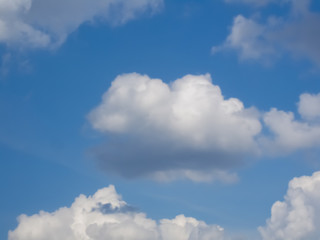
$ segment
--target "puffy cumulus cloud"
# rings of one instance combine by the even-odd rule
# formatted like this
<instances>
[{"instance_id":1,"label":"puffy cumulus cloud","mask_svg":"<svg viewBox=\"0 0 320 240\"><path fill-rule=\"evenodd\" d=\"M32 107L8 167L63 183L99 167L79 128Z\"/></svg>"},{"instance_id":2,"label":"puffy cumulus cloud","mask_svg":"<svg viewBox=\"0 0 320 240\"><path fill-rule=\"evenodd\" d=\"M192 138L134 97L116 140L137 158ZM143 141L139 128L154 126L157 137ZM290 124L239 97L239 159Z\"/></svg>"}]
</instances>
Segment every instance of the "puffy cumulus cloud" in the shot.
<instances>
[{"instance_id":1,"label":"puffy cumulus cloud","mask_svg":"<svg viewBox=\"0 0 320 240\"><path fill-rule=\"evenodd\" d=\"M304 176L299 178L295 178L290 181L287 194L282 202L278 201L273 204L271 211L271 218L266 221L266 226L258 228L264 240L280 240L284 239L289 240L304 240L302 239L314 240L319 239L320 233L320 172L316 172L311 176Z\"/></svg>"},{"instance_id":2,"label":"puffy cumulus cloud","mask_svg":"<svg viewBox=\"0 0 320 240\"><path fill-rule=\"evenodd\" d=\"M192 240L201 239L205 240L206 239L215 239L213 240L226 239L223 237L224 233L224 229L219 226L215 225L213 226L209 226L204 222L189 217L187 218L183 215L179 215L174 219L170 220L166 219L161 220L159 225L161 234L161 239L168 240L183 240L188 239Z\"/></svg>"},{"instance_id":3,"label":"puffy cumulus cloud","mask_svg":"<svg viewBox=\"0 0 320 240\"><path fill-rule=\"evenodd\" d=\"M312 149L320 148L320 94L302 94L297 105L300 116L295 117L293 112L286 112L273 108L269 111L264 113L252 108L245 108L242 102L235 98L224 98L219 87L213 84L209 75L187 75L168 84L159 79L153 79L145 75L133 73L118 76L103 96L101 104L91 111L88 117L94 129L107 135L107 143L95 148L93 152L101 168L119 174L128 178L145 177L160 181L172 181L182 179L187 179L198 182L209 182L217 180L231 183L237 181L237 176L232 172L235 168L245 163L245 159L252 156L274 156Z\"/></svg>"},{"instance_id":4,"label":"puffy cumulus cloud","mask_svg":"<svg viewBox=\"0 0 320 240\"><path fill-rule=\"evenodd\" d=\"M255 139L256 135L262 130L258 114L254 108L245 108L243 104L239 99L233 98L225 99L222 94L220 88L212 83L210 75L188 75L169 84L165 84L162 80L149 78L148 76L133 73L118 76L112 83L107 92L103 95L102 102L88 116L93 127L98 131L109 133L108 143L95 151L99 157L101 166L109 170L113 170L128 177L145 176L161 179L187 178L197 181L207 181L217 179L223 179L227 181L233 181L237 178L225 171L241 163L242 156L248 154L254 154L257 150Z\"/></svg>"},{"instance_id":5,"label":"puffy cumulus cloud","mask_svg":"<svg viewBox=\"0 0 320 240\"><path fill-rule=\"evenodd\" d=\"M0 42L10 45L35 48L52 47L56 47L63 43L68 35L75 30L82 24L86 22L93 21L97 19L108 22L113 25L122 24L130 20L147 11L155 12L162 8L163 0L133 0L129 1L123 0L0 0Z\"/></svg>"},{"instance_id":6,"label":"puffy cumulus cloud","mask_svg":"<svg viewBox=\"0 0 320 240\"><path fill-rule=\"evenodd\" d=\"M270 16L260 22L255 18L247 18L241 15L236 16L234 20L231 32L223 44L212 48L213 53L224 50L232 49L237 50L241 59L248 59L268 61L272 58L277 57L282 53L289 52L294 58L304 58L313 61L315 64L320 65L320 48L318 43L320 42L320 32L317 30L320 23L320 14L310 10L310 0L303 0L299 1L293 0L282 1L291 7L288 15L284 17ZM240 2L253 2L253 1L242 1Z\"/></svg>"},{"instance_id":7,"label":"puffy cumulus cloud","mask_svg":"<svg viewBox=\"0 0 320 240\"><path fill-rule=\"evenodd\" d=\"M305 94L300 95L300 100L298 103L298 111L301 115L301 119L297 120L292 112L285 112L274 108L263 115L263 120L267 128L270 130L272 137L262 136L260 140L265 148L274 153L284 153L291 152L302 149L308 149L320 146L320 111L319 107L320 101L320 95L313 95L305 93Z\"/></svg>"},{"instance_id":8,"label":"puffy cumulus cloud","mask_svg":"<svg viewBox=\"0 0 320 240\"><path fill-rule=\"evenodd\" d=\"M210 239L215 240L224 240L224 229L217 225L207 225L204 221L199 221L194 218L179 215L173 219L163 219L158 222L149 218L143 213L135 211L121 199L113 186L110 186L99 190L94 195L88 197L81 195L76 199L70 207L63 207L54 212L50 213L42 211L38 214L30 216L23 215L19 216L18 220L19 224L15 230L9 232L8 240L54 240L58 239L79 240L100 240L104 239L113 240L120 240L120 239L133 240L206 240Z\"/></svg>"},{"instance_id":9,"label":"puffy cumulus cloud","mask_svg":"<svg viewBox=\"0 0 320 240\"><path fill-rule=\"evenodd\" d=\"M169 140L193 147L207 149L212 147L230 151L248 151L254 142L253 137L260 131L261 127L253 109L245 109L242 102L236 98L224 99L219 87L212 84L210 75L188 75L171 83L170 86L159 79L152 79L145 75L133 73L121 75L116 78L107 92L104 94L102 102L99 106L90 113L89 118L94 128L101 131L105 131L121 133L125 132L145 136L150 134L150 131L160 133L166 137L166 141ZM153 134L154 139L159 136Z\"/></svg>"},{"instance_id":10,"label":"puffy cumulus cloud","mask_svg":"<svg viewBox=\"0 0 320 240\"><path fill-rule=\"evenodd\" d=\"M310 94L306 93L301 95L300 96L300 100L298 104L298 110L301 116L306 119L313 120L319 120L320 116L320 93L318 94Z\"/></svg>"}]
</instances>

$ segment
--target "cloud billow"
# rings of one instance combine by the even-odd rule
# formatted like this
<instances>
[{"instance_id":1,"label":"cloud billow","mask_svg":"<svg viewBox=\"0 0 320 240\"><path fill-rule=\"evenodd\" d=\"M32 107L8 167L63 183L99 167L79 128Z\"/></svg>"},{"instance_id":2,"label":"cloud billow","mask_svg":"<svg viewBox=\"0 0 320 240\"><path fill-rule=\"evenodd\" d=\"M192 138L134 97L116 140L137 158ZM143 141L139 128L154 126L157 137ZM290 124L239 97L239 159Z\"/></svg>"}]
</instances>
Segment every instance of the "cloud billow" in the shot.
<instances>
[{"instance_id":1,"label":"cloud billow","mask_svg":"<svg viewBox=\"0 0 320 240\"><path fill-rule=\"evenodd\" d=\"M210 75L187 75L168 84L159 79L155 79L135 73L119 75L113 82L102 98L102 102L88 114L88 118L94 129L106 135L107 141L92 150L101 169L119 174L128 178L146 177L161 181L170 181L180 179L187 179L198 182L220 180L226 182L233 182L237 180L234 170L246 163L247 159L265 156L276 156L320 147L320 126L319 109L313 105L319 101L319 95L305 93L301 95L298 104L299 119L291 112L286 112L273 108L267 112L260 111L254 107L245 107L241 100L234 98L227 99L223 96L220 88L212 83Z\"/></svg>"},{"instance_id":2,"label":"cloud billow","mask_svg":"<svg viewBox=\"0 0 320 240\"><path fill-rule=\"evenodd\" d=\"M287 193L283 201L278 201L273 204L271 211L271 218L266 221L266 226L258 228L264 240L280 240L284 239L291 240L303 240L301 239L315 240L319 239L320 233L320 172L316 172L311 176L305 176L294 179L290 181Z\"/></svg>"},{"instance_id":3,"label":"cloud billow","mask_svg":"<svg viewBox=\"0 0 320 240\"><path fill-rule=\"evenodd\" d=\"M75 199L70 207L63 207L51 213L43 211L33 215L29 216L23 214L18 217L18 227L8 232L8 240L55 240L59 239L78 240L100 240L104 239L113 240L125 239L130 240L204 240L210 239L215 240L249 239L249 237L244 238L237 234L226 231L218 225L206 223L191 217L186 217L182 214L172 219L162 219L158 221L148 218L145 213L140 212L123 201L116 191L114 185L96 191L95 195L89 196L81 195ZM320 206L319 202L320 196L320 172L316 172L311 176L303 176L292 179L289 183L288 190L283 201L276 201L273 205L271 211L271 217L266 221L266 225L257 228L263 240L301 240L305 239L312 240L318 240L320 232Z\"/></svg>"},{"instance_id":4,"label":"cloud billow","mask_svg":"<svg viewBox=\"0 0 320 240\"><path fill-rule=\"evenodd\" d=\"M114 170L127 177L152 176L159 179L171 178L175 175L198 181L210 179L210 175L220 176L227 180L226 168L228 170L240 163L243 155L255 154L257 148L254 138L261 131L261 127L256 110L252 108L245 108L242 102L235 98L225 99L219 87L212 84L210 75L188 75L173 82L169 85L158 79L152 79L145 75L133 73L121 75L116 78L109 89L104 95L101 104L93 110L88 117L94 129L108 134L108 144L96 149L96 153L99 157L101 166L110 170ZM229 180L235 180L235 176L231 174Z\"/></svg>"},{"instance_id":5,"label":"cloud billow","mask_svg":"<svg viewBox=\"0 0 320 240\"><path fill-rule=\"evenodd\" d=\"M74 201L70 207L63 207L51 213L42 211L31 216L22 215L18 217L18 227L12 231L9 231L8 240L59 240L63 239L74 240L119 240L121 239L132 240L205 240L209 239L224 240L224 229L217 225L209 225L204 222L191 217L186 217L180 214L173 219L163 219L156 221L146 217L146 214L140 212L134 211L126 204L116 192L113 185L99 190L92 196L87 196L81 195Z\"/></svg>"}]
</instances>

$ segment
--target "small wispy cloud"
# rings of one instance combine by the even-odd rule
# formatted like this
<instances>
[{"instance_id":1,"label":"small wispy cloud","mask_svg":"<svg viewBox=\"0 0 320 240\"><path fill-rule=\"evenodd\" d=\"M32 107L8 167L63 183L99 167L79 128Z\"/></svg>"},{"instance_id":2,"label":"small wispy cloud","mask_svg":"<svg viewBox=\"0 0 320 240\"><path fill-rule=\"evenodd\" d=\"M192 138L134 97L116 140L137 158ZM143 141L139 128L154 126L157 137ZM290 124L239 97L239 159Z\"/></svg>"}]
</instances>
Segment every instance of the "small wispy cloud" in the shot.
<instances>
[{"instance_id":1,"label":"small wispy cloud","mask_svg":"<svg viewBox=\"0 0 320 240\"><path fill-rule=\"evenodd\" d=\"M147 12L152 14L161 10L163 6L163 0L132 0L130 1L122 0L56 0L2 0L0 3L0 42L9 46L17 48L54 48L60 46L66 39L68 35L76 30L81 25L87 22L99 21L106 22L112 25L121 25Z\"/></svg>"},{"instance_id":2,"label":"small wispy cloud","mask_svg":"<svg viewBox=\"0 0 320 240\"><path fill-rule=\"evenodd\" d=\"M240 15L235 17L230 33L223 44L212 48L212 54L216 53L220 51L233 50L238 52L240 59L245 60L259 60L263 62L270 62L288 52L294 59L307 59L314 63L316 66L320 66L320 48L318 43L320 42L320 33L319 29L320 19L320 13L310 11L310 0L306 0L296 1L292 0L284 1L274 1L268 0L264 1L242 0L227 0L227 2L234 2L245 3L254 5L258 2L265 3L261 5L273 2L282 4L288 6L290 12L285 16L270 15L263 19L255 17L250 18Z\"/></svg>"}]
</instances>

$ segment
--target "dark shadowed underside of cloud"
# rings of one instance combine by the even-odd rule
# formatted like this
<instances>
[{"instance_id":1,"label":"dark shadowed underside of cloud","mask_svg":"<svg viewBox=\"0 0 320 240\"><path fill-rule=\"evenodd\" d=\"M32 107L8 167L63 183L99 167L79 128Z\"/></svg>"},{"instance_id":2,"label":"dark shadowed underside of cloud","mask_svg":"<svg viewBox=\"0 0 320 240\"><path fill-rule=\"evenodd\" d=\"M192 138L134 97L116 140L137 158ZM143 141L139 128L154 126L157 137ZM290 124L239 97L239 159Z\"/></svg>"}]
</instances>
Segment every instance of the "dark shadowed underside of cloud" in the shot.
<instances>
[{"instance_id":1,"label":"dark shadowed underside of cloud","mask_svg":"<svg viewBox=\"0 0 320 240\"><path fill-rule=\"evenodd\" d=\"M229 154L225 152L218 152L207 150L204 151L185 148L175 148L174 146L159 142L154 143L146 142L140 142L140 139L131 138L124 141L114 140L116 139L111 137L109 142L93 149L94 155L98 162L100 169L111 172L115 172L127 178L136 178L145 177L160 181L169 181L186 178L195 181L208 181L221 180L227 182L233 182L237 180L236 174L227 173L227 171L243 164L243 156Z\"/></svg>"},{"instance_id":2,"label":"dark shadowed underside of cloud","mask_svg":"<svg viewBox=\"0 0 320 240\"><path fill-rule=\"evenodd\" d=\"M237 178L234 172L235 168L245 164L248 158L268 155L289 154L295 151L320 147L320 114L319 109L310 106L319 101L319 95L302 94L298 104L301 120L296 120L293 113L281 111L274 108L267 112L260 112L253 107L247 109L240 100L235 98L225 99L219 87L211 82L210 75L188 75L169 84L165 83L159 79L152 79L145 75L134 73L118 76L112 83L110 88L103 96L101 104L90 112L88 117L94 129L107 135L107 142L92 150L101 168L107 171L116 173L128 178L145 177L151 178L161 181L168 181L185 178L195 181L206 181L221 180L227 182L234 182ZM263 132L269 132L266 136Z\"/></svg>"},{"instance_id":3,"label":"dark shadowed underside of cloud","mask_svg":"<svg viewBox=\"0 0 320 240\"><path fill-rule=\"evenodd\" d=\"M123 0L43 0L0 0L0 43L4 43L10 46L18 47L35 48L56 47L62 44L70 33L74 32L82 23L97 21L107 22L112 25L119 25L131 20L144 13L148 12L155 13L162 9L163 0L131 0L129 1Z\"/></svg>"},{"instance_id":4,"label":"dark shadowed underside of cloud","mask_svg":"<svg viewBox=\"0 0 320 240\"><path fill-rule=\"evenodd\" d=\"M311 0L295 0L277 1L267 0L261 2L260 6L271 2L286 5L290 8L288 15L284 17L280 17L271 15L264 19L260 19L256 17L252 18L247 18L241 15L236 16L234 20L231 32L223 44L212 48L213 53L226 50L236 50L241 60L260 60L264 62L269 62L285 53L289 53L295 58L309 59L320 67L320 33L319 29L320 21L320 14L309 10ZM225 0L228 2L235 2L251 4L258 6L254 3L261 1L247 0Z\"/></svg>"}]
</instances>

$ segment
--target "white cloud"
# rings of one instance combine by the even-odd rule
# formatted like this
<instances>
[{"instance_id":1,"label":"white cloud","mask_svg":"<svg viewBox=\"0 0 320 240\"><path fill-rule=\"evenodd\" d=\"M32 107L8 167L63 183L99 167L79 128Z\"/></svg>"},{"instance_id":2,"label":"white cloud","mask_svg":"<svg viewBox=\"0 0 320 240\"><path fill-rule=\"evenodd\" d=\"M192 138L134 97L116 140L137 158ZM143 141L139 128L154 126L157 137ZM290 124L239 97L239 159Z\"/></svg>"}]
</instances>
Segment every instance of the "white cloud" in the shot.
<instances>
[{"instance_id":1,"label":"white cloud","mask_svg":"<svg viewBox=\"0 0 320 240\"><path fill-rule=\"evenodd\" d=\"M98 20L106 21L113 25L119 25L135 18L139 15L148 11L155 12L161 9L163 0L133 0L129 1L123 0L35 0L0 0L0 42L10 45L22 47L40 48L47 47L56 47L63 43L68 35L79 27L83 23Z\"/></svg>"},{"instance_id":2,"label":"white cloud","mask_svg":"<svg viewBox=\"0 0 320 240\"><path fill-rule=\"evenodd\" d=\"M307 93L300 95L300 100L298 104L298 110L301 116L306 119L311 120L320 120L320 93L318 94L310 94Z\"/></svg>"},{"instance_id":3,"label":"white cloud","mask_svg":"<svg viewBox=\"0 0 320 240\"><path fill-rule=\"evenodd\" d=\"M108 91L104 94L102 102L99 106L90 113L89 118L94 128L101 131L105 131L121 133L125 132L145 136L151 134L155 138L160 137L153 133L162 133L168 141L178 142L189 147L209 149L216 148L229 151L244 152L249 151L253 146L254 142L253 137L260 131L261 127L256 115L252 109L245 109L242 102L236 98L224 99L219 87L212 84L210 75L188 75L171 83L170 86L158 79L152 79L145 75L133 74L119 75L113 82Z\"/></svg>"},{"instance_id":4,"label":"white cloud","mask_svg":"<svg viewBox=\"0 0 320 240\"><path fill-rule=\"evenodd\" d=\"M209 239L220 240L224 239L223 235L225 230L219 226L215 225L213 226L209 226L205 223L197 220L193 218L187 218L183 215L179 215L174 219L170 220L168 219L164 219L160 221L160 225L161 239L168 240L183 240L188 239L192 240L201 239L205 240Z\"/></svg>"},{"instance_id":5,"label":"white cloud","mask_svg":"<svg viewBox=\"0 0 320 240\"><path fill-rule=\"evenodd\" d=\"M133 73L120 75L112 82L111 86L103 96L101 104L91 111L88 117L94 129L107 135L107 143L93 150L101 169L116 173L129 178L145 177L160 181L172 181L182 179L187 179L197 182L209 182L218 180L231 183L237 181L237 176L232 172L236 167L243 165L247 157L272 156L290 154L297 151L314 150L320 148L320 95L302 94L297 105L300 116L295 117L293 112L286 112L273 108L267 112L263 113L253 108L245 108L242 102L235 98L224 98L219 87L211 82L210 75L187 75L168 84L159 79L153 79L145 75Z\"/></svg>"},{"instance_id":6,"label":"white cloud","mask_svg":"<svg viewBox=\"0 0 320 240\"><path fill-rule=\"evenodd\" d=\"M235 179L234 175L227 174L224 170L229 169L241 163L243 155L255 153L257 149L254 137L261 131L261 126L257 112L251 108L245 108L243 104L239 99L233 98L225 99L222 94L220 88L212 83L209 75L188 75L175 81L168 85L159 79L152 79L147 76L134 73L118 76L104 95L101 104L89 114L89 119L92 125L96 130L119 136L127 136L123 140L109 140L107 146L103 146L100 153L101 165L110 170L114 170L129 177L135 175L141 176L145 175L152 176L157 179L172 179L173 173L178 176L194 180L203 181L216 178L231 181Z\"/></svg>"},{"instance_id":7,"label":"white cloud","mask_svg":"<svg viewBox=\"0 0 320 240\"><path fill-rule=\"evenodd\" d=\"M238 51L241 59L258 59L272 55L277 54L274 48L269 42L269 38L266 32L268 32L268 27L258 23L255 20L246 18L242 15L238 15L234 20L230 35L227 38L223 46L212 47L212 54L222 50L227 49L234 49Z\"/></svg>"},{"instance_id":8,"label":"white cloud","mask_svg":"<svg viewBox=\"0 0 320 240\"><path fill-rule=\"evenodd\" d=\"M260 22L254 18L247 18L241 15L235 17L231 32L224 43L220 46L213 47L212 51L213 53L224 50L233 49L238 51L241 59L249 59L267 61L286 52L290 53L295 58L304 58L313 61L315 64L320 65L320 48L318 43L320 42L320 33L318 30L318 26L320 23L320 14L310 11L309 6L311 1L306 0L297 1L293 0L286 1L290 7L289 13L286 17L270 16ZM249 1L241 1L245 2Z\"/></svg>"},{"instance_id":9,"label":"white cloud","mask_svg":"<svg viewBox=\"0 0 320 240\"><path fill-rule=\"evenodd\" d=\"M266 226L258 228L264 240L302 240L306 239L311 240L315 240L319 239L320 233L320 172L316 172L311 176L304 176L299 178L295 178L290 181L288 191L283 202L278 201L273 204L271 211L271 218L267 220Z\"/></svg>"},{"instance_id":10,"label":"white cloud","mask_svg":"<svg viewBox=\"0 0 320 240\"><path fill-rule=\"evenodd\" d=\"M272 136L261 136L259 140L267 152L275 154L284 154L294 152L298 150L303 150L315 148L320 148L320 94L311 94L305 93L300 95L300 99L298 103L298 113L300 114L300 118L296 118L293 112L288 112L277 110L275 107L263 115L263 121L265 125L271 133Z\"/></svg>"},{"instance_id":11,"label":"white cloud","mask_svg":"<svg viewBox=\"0 0 320 240\"><path fill-rule=\"evenodd\" d=\"M92 196L87 196L81 195L77 197L70 207L63 207L53 212L49 212L41 211L37 214L29 216L23 214L18 217L18 226L13 230L8 232L8 240L54 240L58 239L79 240L100 240L104 239L113 240L127 239L132 240L210 240L238 239L236 235L232 238L228 237L223 228L217 225L210 225L191 217L186 217L183 215L179 215L172 219L162 219L158 221L149 218L143 213L139 211L122 200L115 190L114 186L110 186L99 190ZM261 235L264 240L302 240L306 239L311 240L317 240L320 234L320 172L316 172L311 176L305 176L294 179L290 181L287 193L282 202L278 201L273 204L271 211L271 218L266 221L266 225L258 228Z\"/></svg>"},{"instance_id":12,"label":"white cloud","mask_svg":"<svg viewBox=\"0 0 320 240\"><path fill-rule=\"evenodd\" d=\"M318 100L316 95L302 94L298 103L300 115L304 118L300 120L295 119L293 112L286 112L278 110L274 108L265 114L264 113L263 121L272 134L272 138L263 136L260 139L263 144L263 147L267 149L268 152L277 153L288 153L300 150L320 147L320 121L314 120L314 116L318 116L319 105L313 106L313 103Z\"/></svg>"},{"instance_id":13,"label":"white cloud","mask_svg":"<svg viewBox=\"0 0 320 240\"><path fill-rule=\"evenodd\" d=\"M110 186L99 190L93 195L88 197L81 195L76 199L70 207L63 207L52 213L41 211L37 214L31 216L21 215L18 219L19 223L16 229L9 232L9 240L59 240L63 239L74 240L100 240L104 239L113 240L118 240L122 239L131 240L205 240L211 239L218 240L224 240L224 231L219 225L207 225L204 221L199 221L194 218L179 215L172 219L163 219L158 222L147 217L144 213L138 212L124 202L116 192L114 186Z\"/></svg>"},{"instance_id":14,"label":"white cloud","mask_svg":"<svg viewBox=\"0 0 320 240\"><path fill-rule=\"evenodd\" d=\"M264 148L269 152L277 154L280 153L290 153L299 150L303 150L315 148L320 148L320 94L311 94L305 93L300 95L300 101L297 103L298 107L299 118L295 116L293 112L287 112L275 109L275 108L264 114L263 119L264 123L271 133L271 137L262 136L260 140Z\"/></svg>"}]
</instances>

